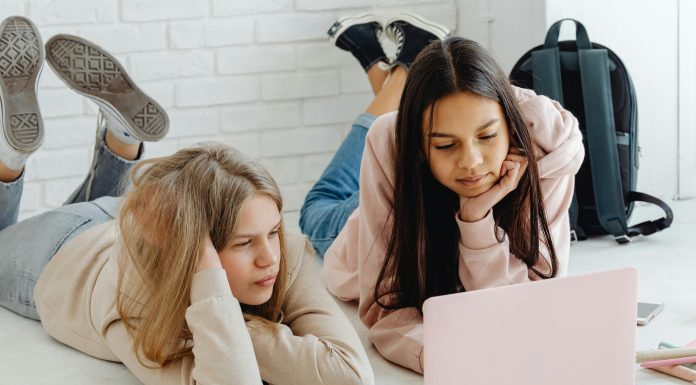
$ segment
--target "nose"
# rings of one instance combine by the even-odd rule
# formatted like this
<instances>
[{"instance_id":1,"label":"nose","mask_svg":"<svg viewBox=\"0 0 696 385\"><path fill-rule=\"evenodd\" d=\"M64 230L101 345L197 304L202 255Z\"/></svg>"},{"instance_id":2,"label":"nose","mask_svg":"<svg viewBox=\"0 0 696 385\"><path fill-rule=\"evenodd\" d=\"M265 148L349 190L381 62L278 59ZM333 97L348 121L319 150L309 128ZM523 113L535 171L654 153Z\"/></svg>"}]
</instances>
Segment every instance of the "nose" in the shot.
<instances>
[{"instance_id":1,"label":"nose","mask_svg":"<svg viewBox=\"0 0 696 385\"><path fill-rule=\"evenodd\" d=\"M472 145L462 146L458 155L457 162L457 167L464 169L473 169L480 165L483 161L483 157L479 149Z\"/></svg>"},{"instance_id":2,"label":"nose","mask_svg":"<svg viewBox=\"0 0 696 385\"><path fill-rule=\"evenodd\" d=\"M259 246L258 252L256 257L255 262L258 267L264 267L276 265L279 260L279 252L274 245L274 239L268 239L266 238Z\"/></svg>"}]
</instances>

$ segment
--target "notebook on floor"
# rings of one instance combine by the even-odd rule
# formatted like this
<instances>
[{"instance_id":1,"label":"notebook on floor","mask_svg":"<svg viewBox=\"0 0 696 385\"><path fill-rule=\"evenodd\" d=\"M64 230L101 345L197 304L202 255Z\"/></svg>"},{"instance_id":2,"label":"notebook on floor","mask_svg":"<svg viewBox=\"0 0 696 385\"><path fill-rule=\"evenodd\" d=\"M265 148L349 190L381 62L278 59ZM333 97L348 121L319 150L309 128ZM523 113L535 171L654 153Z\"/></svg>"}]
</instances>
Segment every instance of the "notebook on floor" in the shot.
<instances>
[{"instance_id":1,"label":"notebook on floor","mask_svg":"<svg viewBox=\"0 0 696 385\"><path fill-rule=\"evenodd\" d=\"M631 268L553 279L429 298L424 304L424 385L470 384L475 385L583 385L592 384L635 385L635 344L637 271Z\"/></svg>"}]
</instances>

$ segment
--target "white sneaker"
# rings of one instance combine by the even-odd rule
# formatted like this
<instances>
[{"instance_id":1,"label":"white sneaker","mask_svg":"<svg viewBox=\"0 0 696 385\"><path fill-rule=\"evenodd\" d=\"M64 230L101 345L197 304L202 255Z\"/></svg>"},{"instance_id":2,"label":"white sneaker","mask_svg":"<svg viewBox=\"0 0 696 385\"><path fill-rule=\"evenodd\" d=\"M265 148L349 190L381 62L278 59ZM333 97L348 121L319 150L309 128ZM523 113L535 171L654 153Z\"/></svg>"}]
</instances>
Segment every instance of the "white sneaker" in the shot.
<instances>
[{"instance_id":1,"label":"white sneaker","mask_svg":"<svg viewBox=\"0 0 696 385\"><path fill-rule=\"evenodd\" d=\"M39 148L44 138L44 127L37 99L37 93L38 83L44 60L44 49L40 35L36 27L29 19L19 16L5 18L0 25L0 124L0 160L8 168L18 170L22 169L29 155Z\"/></svg>"},{"instance_id":2,"label":"white sneaker","mask_svg":"<svg viewBox=\"0 0 696 385\"><path fill-rule=\"evenodd\" d=\"M53 37L46 43L47 61L56 74L68 87L89 98L98 105L106 120L108 129L118 138L125 143L135 143L145 141L158 141L168 133L169 118L161 106L137 87L117 60L104 49L91 42L75 36L62 34Z\"/></svg>"}]
</instances>

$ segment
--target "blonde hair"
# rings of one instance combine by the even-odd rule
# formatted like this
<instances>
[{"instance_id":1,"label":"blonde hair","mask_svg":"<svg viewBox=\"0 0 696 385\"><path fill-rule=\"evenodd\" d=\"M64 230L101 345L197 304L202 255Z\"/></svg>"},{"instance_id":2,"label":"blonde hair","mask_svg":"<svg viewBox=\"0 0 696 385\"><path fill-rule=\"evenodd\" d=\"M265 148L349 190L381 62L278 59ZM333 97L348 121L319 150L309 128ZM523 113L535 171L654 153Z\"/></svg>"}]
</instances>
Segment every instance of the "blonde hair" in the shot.
<instances>
[{"instance_id":1,"label":"blonde hair","mask_svg":"<svg viewBox=\"0 0 696 385\"><path fill-rule=\"evenodd\" d=\"M134 347L139 361L146 366L143 358L161 366L173 360L192 354L192 347L185 344L192 336L185 320L185 312L189 305L192 280L196 270L203 237L208 232L216 249L220 250L226 245L235 228L240 207L247 198L256 195L266 195L275 201L279 211L282 211L282 199L277 184L264 168L232 147L220 144L208 144L199 147L183 149L170 156L141 161L131 171L132 189L125 197L119 218L122 254L119 263L117 309L134 341ZM243 306L243 312L261 317L272 322L279 322L287 282L285 259L286 252L283 226L281 222L280 241L280 268L270 301L258 306Z\"/></svg>"}]
</instances>

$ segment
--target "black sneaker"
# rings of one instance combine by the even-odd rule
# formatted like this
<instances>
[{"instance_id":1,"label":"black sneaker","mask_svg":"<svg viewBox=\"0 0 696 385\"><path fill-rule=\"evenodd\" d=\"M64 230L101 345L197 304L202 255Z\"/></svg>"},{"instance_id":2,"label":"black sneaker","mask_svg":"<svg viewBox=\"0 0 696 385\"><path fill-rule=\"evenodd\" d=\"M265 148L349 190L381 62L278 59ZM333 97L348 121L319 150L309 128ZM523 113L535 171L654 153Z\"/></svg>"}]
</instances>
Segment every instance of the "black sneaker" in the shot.
<instances>
[{"instance_id":1,"label":"black sneaker","mask_svg":"<svg viewBox=\"0 0 696 385\"><path fill-rule=\"evenodd\" d=\"M0 158L6 166L12 169L21 169L29 154L37 150L43 141L44 133L44 128L37 99L37 87L44 59L44 51L40 35L36 27L29 19L18 16L5 18L0 25L0 109L2 116L0 123L0 130L4 132L0 138Z\"/></svg>"},{"instance_id":2,"label":"black sneaker","mask_svg":"<svg viewBox=\"0 0 696 385\"><path fill-rule=\"evenodd\" d=\"M391 19L385 27L385 32L388 38L395 43L397 47L393 64L398 64L403 66L408 69L420 51L424 48L431 42L435 40L442 40L451 34L448 28L443 25L433 22L415 14L409 13L404 13Z\"/></svg>"},{"instance_id":3,"label":"black sneaker","mask_svg":"<svg viewBox=\"0 0 696 385\"><path fill-rule=\"evenodd\" d=\"M365 71L369 70L373 65L380 61L387 62L387 58L379 40L382 32L383 28L376 15L367 13L359 15L343 17L337 20L327 32L331 41L339 48L350 52L358 60Z\"/></svg>"},{"instance_id":4,"label":"black sneaker","mask_svg":"<svg viewBox=\"0 0 696 385\"><path fill-rule=\"evenodd\" d=\"M53 37L46 43L47 62L61 80L78 93L90 98L98 105L106 121L108 129L122 141L126 143L135 143L143 141L158 141L168 133L169 121L167 114L161 106L137 87L117 60L105 50L93 43L79 37L61 34Z\"/></svg>"}]
</instances>

